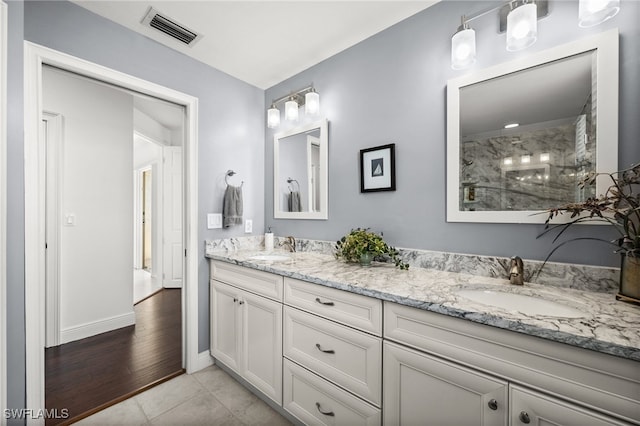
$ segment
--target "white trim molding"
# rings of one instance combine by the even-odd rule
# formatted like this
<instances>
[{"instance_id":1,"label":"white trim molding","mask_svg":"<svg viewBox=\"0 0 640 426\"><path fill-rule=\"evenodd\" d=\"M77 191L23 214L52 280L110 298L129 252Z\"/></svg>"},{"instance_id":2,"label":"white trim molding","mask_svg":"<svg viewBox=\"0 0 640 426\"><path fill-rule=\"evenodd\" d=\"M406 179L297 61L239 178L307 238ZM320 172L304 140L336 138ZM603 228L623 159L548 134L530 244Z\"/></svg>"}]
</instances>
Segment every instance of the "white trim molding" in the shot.
<instances>
[{"instance_id":1,"label":"white trim molding","mask_svg":"<svg viewBox=\"0 0 640 426\"><path fill-rule=\"evenodd\" d=\"M60 343L63 344L88 337L136 324L135 323L135 312L132 310L131 312L124 314L72 327L66 329L60 330Z\"/></svg>"},{"instance_id":2,"label":"white trim molding","mask_svg":"<svg viewBox=\"0 0 640 426\"><path fill-rule=\"evenodd\" d=\"M209 350L206 350L206 351L199 353L197 367L195 371L198 371L208 367L216 363L214 359L211 355Z\"/></svg>"},{"instance_id":3,"label":"white trim molding","mask_svg":"<svg viewBox=\"0 0 640 426\"><path fill-rule=\"evenodd\" d=\"M25 303L26 349L26 407L33 409L45 408L44 379L45 302L44 207L42 202L41 173L38 145L41 138L40 125L42 110L42 65L49 65L157 98L166 100L185 107L185 138L183 164L184 175L183 188L184 199L183 236L185 252L183 299L183 364L188 373L195 372L199 365L198 342L198 221L197 195L198 161L198 135L197 130L198 102L197 98L39 45L24 41L24 109L25 130L24 134L25 176Z\"/></svg>"},{"instance_id":4,"label":"white trim molding","mask_svg":"<svg viewBox=\"0 0 640 426\"><path fill-rule=\"evenodd\" d=\"M0 414L2 414L7 406L7 370L6 319L6 258L7 254L6 245L6 208L7 204L6 197L6 156L7 134L6 117L7 95L6 91L7 85L6 75L7 71L7 27L8 21L7 17L8 9L7 5L4 1L0 1ZM2 415L0 425L6 425L6 419Z\"/></svg>"}]
</instances>

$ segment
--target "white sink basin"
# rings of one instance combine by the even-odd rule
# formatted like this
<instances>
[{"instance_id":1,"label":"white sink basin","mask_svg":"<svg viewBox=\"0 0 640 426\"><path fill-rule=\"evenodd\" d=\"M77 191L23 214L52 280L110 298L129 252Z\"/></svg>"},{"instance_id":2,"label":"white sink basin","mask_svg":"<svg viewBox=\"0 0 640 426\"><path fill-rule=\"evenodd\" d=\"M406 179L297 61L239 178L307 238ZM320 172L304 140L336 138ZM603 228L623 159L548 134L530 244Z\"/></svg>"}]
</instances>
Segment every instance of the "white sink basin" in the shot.
<instances>
[{"instance_id":1,"label":"white sink basin","mask_svg":"<svg viewBox=\"0 0 640 426\"><path fill-rule=\"evenodd\" d=\"M578 318L587 316L586 310L585 312L558 302L551 301L532 296L503 292L487 290L459 290L456 294L467 299L483 304L497 307L511 311L517 311L524 314L571 318Z\"/></svg>"},{"instance_id":2,"label":"white sink basin","mask_svg":"<svg viewBox=\"0 0 640 426\"><path fill-rule=\"evenodd\" d=\"M268 261L286 261L291 259L290 256L285 255L273 254L265 254L263 255L257 255L249 257L249 259L255 260Z\"/></svg>"}]
</instances>

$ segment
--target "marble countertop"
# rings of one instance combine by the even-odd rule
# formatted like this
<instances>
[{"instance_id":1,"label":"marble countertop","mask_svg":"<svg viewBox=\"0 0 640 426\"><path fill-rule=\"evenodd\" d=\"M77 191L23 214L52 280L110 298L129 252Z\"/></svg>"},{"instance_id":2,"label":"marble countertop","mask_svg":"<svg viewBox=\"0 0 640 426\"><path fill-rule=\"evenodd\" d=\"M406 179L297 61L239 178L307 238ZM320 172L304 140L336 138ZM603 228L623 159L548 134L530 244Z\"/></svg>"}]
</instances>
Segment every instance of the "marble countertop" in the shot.
<instances>
[{"instance_id":1,"label":"marble countertop","mask_svg":"<svg viewBox=\"0 0 640 426\"><path fill-rule=\"evenodd\" d=\"M218 260L376 298L522 333L634 360L640 361L640 307L615 300L614 294L570 289L544 285L527 283L523 286L511 285L508 280L413 267L406 271L398 270L391 264L374 262L369 268L337 260L331 255L308 252L296 253L278 252L291 258L284 261L264 261L251 259L252 256L266 253L254 250L222 251L207 251L206 258ZM572 307L583 312L584 316L577 318L556 317L545 315L527 314L478 303L461 296L456 292L470 289L487 290L527 295Z\"/></svg>"}]
</instances>

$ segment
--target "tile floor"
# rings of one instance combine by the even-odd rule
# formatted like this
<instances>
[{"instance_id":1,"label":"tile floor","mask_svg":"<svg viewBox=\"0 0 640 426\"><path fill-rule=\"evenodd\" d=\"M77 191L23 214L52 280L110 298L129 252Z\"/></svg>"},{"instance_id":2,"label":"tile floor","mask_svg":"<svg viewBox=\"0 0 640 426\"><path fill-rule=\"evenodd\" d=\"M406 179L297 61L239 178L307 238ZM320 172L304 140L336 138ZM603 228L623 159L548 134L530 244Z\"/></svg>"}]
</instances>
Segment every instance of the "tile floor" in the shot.
<instances>
[{"instance_id":1,"label":"tile floor","mask_svg":"<svg viewBox=\"0 0 640 426\"><path fill-rule=\"evenodd\" d=\"M288 421L221 369L214 365L190 375L184 374L95 414L75 424L80 425L217 425L267 425L271 426L290 425Z\"/></svg>"},{"instance_id":2,"label":"tile floor","mask_svg":"<svg viewBox=\"0 0 640 426\"><path fill-rule=\"evenodd\" d=\"M134 269L133 277L134 281L134 304L147 297L152 294L161 289L160 282L147 271L142 269Z\"/></svg>"}]
</instances>

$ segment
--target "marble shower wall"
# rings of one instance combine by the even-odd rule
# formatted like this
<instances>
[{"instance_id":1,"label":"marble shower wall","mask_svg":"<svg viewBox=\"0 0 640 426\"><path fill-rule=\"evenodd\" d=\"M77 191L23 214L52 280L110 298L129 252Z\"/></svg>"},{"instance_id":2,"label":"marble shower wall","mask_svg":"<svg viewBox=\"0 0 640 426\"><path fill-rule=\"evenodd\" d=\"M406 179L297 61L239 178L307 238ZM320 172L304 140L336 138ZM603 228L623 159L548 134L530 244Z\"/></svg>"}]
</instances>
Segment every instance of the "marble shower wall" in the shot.
<instances>
[{"instance_id":1,"label":"marble shower wall","mask_svg":"<svg viewBox=\"0 0 640 426\"><path fill-rule=\"evenodd\" d=\"M585 158L576 159L576 141L584 138L576 136L575 119L562 124L555 123L551 126L537 125L535 129L504 135L472 138L461 144L461 181L460 210L494 211L499 210L539 210L549 208L595 195L595 188L580 189L577 182L593 167L591 159L592 146L587 146ZM470 187L473 194L469 198Z\"/></svg>"}]
</instances>

